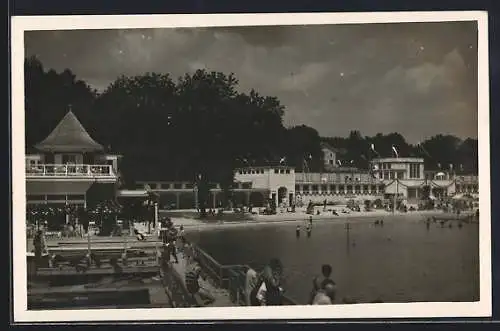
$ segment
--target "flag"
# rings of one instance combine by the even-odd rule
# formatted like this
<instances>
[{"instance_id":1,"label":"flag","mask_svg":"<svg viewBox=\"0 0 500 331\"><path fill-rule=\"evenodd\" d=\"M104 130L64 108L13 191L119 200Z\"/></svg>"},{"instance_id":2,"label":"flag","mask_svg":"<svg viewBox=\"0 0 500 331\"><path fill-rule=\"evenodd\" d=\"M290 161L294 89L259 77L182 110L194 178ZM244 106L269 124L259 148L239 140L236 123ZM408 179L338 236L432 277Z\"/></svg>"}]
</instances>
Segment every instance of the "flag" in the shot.
<instances>
[{"instance_id":1,"label":"flag","mask_svg":"<svg viewBox=\"0 0 500 331\"><path fill-rule=\"evenodd\" d=\"M450 171L454 170L453 169L453 164L449 164Z\"/></svg>"},{"instance_id":2,"label":"flag","mask_svg":"<svg viewBox=\"0 0 500 331\"><path fill-rule=\"evenodd\" d=\"M279 163L281 164L285 162L287 160L285 159L287 158L283 157L281 158Z\"/></svg>"},{"instance_id":3,"label":"flag","mask_svg":"<svg viewBox=\"0 0 500 331\"><path fill-rule=\"evenodd\" d=\"M438 169L441 169L441 163L437 163Z\"/></svg>"},{"instance_id":4,"label":"flag","mask_svg":"<svg viewBox=\"0 0 500 331\"><path fill-rule=\"evenodd\" d=\"M337 163L340 165L338 166L342 166L342 164L340 160L337 160Z\"/></svg>"},{"instance_id":5,"label":"flag","mask_svg":"<svg viewBox=\"0 0 500 331\"><path fill-rule=\"evenodd\" d=\"M398 152L395 146L393 145L392 144L392 149L396 156L397 159L399 156Z\"/></svg>"},{"instance_id":6,"label":"flag","mask_svg":"<svg viewBox=\"0 0 500 331\"><path fill-rule=\"evenodd\" d=\"M463 164L460 164L460 170L463 171Z\"/></svg>"},{"instance_id":7,"label":"flag","mask_svg":"<svg viewBox=\"0 0 500 331\"><path fill-rule=\"evenodd\" d=\"M375 147L373 143L372 143L370 147L370 148L377 156L381 156L379 154L375 149Z\"/></svg>"},{"instance_id":8,"label":"flag","mask_svg":"<svg viewBox=\"0 0 500 331\"><path fill-rule=\"evenodd\" d=\"M312 159L312 154L309 154L309 159Z\"/></svg>"}]
</instances>

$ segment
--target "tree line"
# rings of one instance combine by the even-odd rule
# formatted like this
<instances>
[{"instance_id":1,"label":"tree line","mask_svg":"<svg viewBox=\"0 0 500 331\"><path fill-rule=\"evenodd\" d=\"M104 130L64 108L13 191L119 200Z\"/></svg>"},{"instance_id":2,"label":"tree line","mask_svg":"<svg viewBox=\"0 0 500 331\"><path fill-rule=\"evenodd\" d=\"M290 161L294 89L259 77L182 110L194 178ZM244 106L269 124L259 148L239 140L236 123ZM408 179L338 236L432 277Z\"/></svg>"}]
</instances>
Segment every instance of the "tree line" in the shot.
<instances>
[{"instance_id":1,"label":"tree line","mask_svg":"<svg viewBox=\"0 0 500 331\"><path fill-rule=\"evenodd\" d=\"M72 110L93 138L111 151L125 156L120 167L125 186L137 180L195 180L201 188L209 182L217 182L227 189L232 185L232 169L249 165L284 164L296 167L298 171L303 171L305 163L310 172L322 171L323 164L322 141L346 151L340 158L354 166L367 169L370 158L381 156L390 156L393 152L392 146L396 146L400 156L420 156L424 158L427 168L436 169L441 168L446 169L451 163L456 171L477 173L477 139L462 140L450 135L436 135L416 146L408 143L400 133L381 134L371 137L363 137L359 131L352 131L348 137L321 137L315 129L304 125L287 128L283 122L285 107L277 97L263 95L254 90L245 93L238 90L238 81L235 75L201 70L175 79L168 74L152 73L128 77L120 76L102 92L92 89L89 84L79 79L68 69L59 73L51 69L46 69L35 56L25 60L25 116L27 149L44 139L64 116L71 105Z\"/></svg>"}]
</instances>

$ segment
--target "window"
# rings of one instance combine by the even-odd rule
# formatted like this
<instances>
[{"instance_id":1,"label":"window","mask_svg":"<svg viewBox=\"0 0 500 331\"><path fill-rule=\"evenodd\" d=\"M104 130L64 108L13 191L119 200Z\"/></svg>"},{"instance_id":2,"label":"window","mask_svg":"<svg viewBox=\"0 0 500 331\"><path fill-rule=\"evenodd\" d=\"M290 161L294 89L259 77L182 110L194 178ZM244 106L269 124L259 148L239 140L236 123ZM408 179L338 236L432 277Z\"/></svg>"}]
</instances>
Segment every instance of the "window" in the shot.
<instances>
[{"instance_id":1,"label":"window","mask_svg":"<svg viewBox=\"0 0 500 331\"><path fill-rule=\"evenodd\" d=\"M416 188L408 188L408 198L413 199L415 199L417 196L417 192Z\"/></svg>"},{"instance_id":2,"label":"window","mask_svg":"<svg viewBox=\"0 0 500 331\"><path fill-rule=\"evenodd\" d=\"M76 155L74 154L63 154L62 157L62 163L64 164L71 163L76 164Z\"/></svg>"},{"instance_id":3,"label":"window","mask_svg":"<svg viewBox=\"0 0 500 331\"><path fill-rule=\"evenodd\" d=\"M402 172L397 172L397 178L399 179L403 179L404 177L404 173Z\"/></svg>"},{"instance_id":4,"label":"window","mask_svg":"<svg viewBox=\"0 0 500 331\"><path fill-rule=\"evenodd\" d=\"M317 193L318 189L318 185L312 185L312 189L313 193Z\"/></svg>"},{"instance_id":5,"label":"window","mask_svg":"<svg viewBox=\"0 0 500 331\"><path fill-rule=\"evenodd\" d=\"M299 185L295 185L295 191L298 191L296 192L301 191L301 186Z\"/></svg>"},{"instance_id":6,"label":"window","mask_svg":"<svg viewBox=\"0 0 500 331\"><path fill-rule=\"evenodd\" d=\"M410 178L420 178L420 165L418 164L410 164Z\"/></svg>"},{"instance_id":7,"label":"window","mask_svg":"<svg viewBox=\"0 0 500 331\"><path fill-rule=\"evenodd\" d=\"M160 184L161 189L170 189L171 186L170 183L164 183Z\"/></svg>"},{"instance_id":8,"label":"window","mask_svg":"<svg viewBox=\"0 0 500 331\"><path fill-rule=\"evenodd\" d=\"M327 185L321 185L321 191L323 192L327 192Z\"/></svg>"},{"instance_id":9,"label":"window","mask_svg":"<svg viewBox=\"0 0 500 331\"><path fill-rule=\"evenodd\" d=\"M287 168L285 172L287 173L285 174L290 174L290 170L288 169Z\"/></svg>"},{"instance_id":10,"label":"window","mask_svg":"<svg viewBox=\"0 0 500 331\"><path fill-rule=\"evenodd\" d=\"M335 185L330 185L330 190L331 192L335 192Z\"/></svg>"},{"instance_id":11,"label":"window","mask_svg":"<svg viewBox=\"0 0 500 331\"><path fill-rule=\"evenodd\" d=\"M331 165L333 165L333 161L331 158L329 161L330 166Z\"/></svg>"},{"instance_id":12,"label":"window","mask_svg":"<svg viewBox=\"0 0 500 331\"><path fill-rule=\"evenodd\" d=\"M389 174L386 172L383 173L383 178L387 180L388 178L389 180Z\"/></svg>"},{"instance_id":13,"label":"window","mask_svg":"<svg viewBox=\"0 0 500 331\"><path fill-rule=\"evenodd\" d=\"M193 184L191 183L186 183L185 186L186 189L193 189Z\"/></svg>"},{"instance_id":14,"label":"window","mask_svg":"<svg viewBox=\"0 0 500 331\"><path fill-rule=\"evenodd\" d=\"M391 169L391 163L388 163L387 165L387 169Z\"/></svg>"},{"instance_id":15,"label":"window","mask_svg":"<svg viewBox=\"0 0 500 331\"><path fill-rule=\"evenodd\" d=\"M174 183L174 189L182 189L182 184L180 183Z\"/></svg>"},{"instance_id":16,"label":"window","mask_svg":"<svg viewBox=\"0 0 500 331\"><path fill-rule=\"evenodd\" d=\"M277 174L279 173L279 170L278 169L274 169L274 173Z\"/></svg>"}]
</instances>

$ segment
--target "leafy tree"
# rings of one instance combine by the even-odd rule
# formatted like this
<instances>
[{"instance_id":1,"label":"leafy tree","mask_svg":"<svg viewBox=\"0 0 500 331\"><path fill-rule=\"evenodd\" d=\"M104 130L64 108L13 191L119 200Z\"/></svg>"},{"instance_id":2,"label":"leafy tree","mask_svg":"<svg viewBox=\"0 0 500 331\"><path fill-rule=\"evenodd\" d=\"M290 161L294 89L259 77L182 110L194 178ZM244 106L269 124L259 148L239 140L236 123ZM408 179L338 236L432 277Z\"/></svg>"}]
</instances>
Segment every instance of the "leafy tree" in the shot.
<instances>
[{"instance_id":1,"label":"leafy tree","mask_svg":"<svg viewBox=\"0 0 500 331\"><path fill-rule=\"evenodd\" d=\"M92 126L90 122L90 114L97 93L81 80L77 80L75 76L71 71L67 69L60 74L53 70L46 71L41 62L36 57L32 57L25 60L25 105L26 147L29 148L43 140L54 128L67 112L70 107L80 120L84 126L89 127L89 132L92 133Z\"/></svg>"}]
</instances>

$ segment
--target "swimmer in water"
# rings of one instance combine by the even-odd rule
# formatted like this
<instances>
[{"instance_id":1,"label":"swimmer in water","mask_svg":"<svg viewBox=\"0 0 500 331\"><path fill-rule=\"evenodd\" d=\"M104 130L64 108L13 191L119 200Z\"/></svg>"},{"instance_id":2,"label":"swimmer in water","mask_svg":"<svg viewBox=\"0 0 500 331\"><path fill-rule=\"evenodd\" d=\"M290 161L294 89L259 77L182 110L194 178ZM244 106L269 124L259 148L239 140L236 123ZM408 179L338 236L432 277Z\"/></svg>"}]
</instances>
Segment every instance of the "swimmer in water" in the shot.
<instances>
[{"instance_id":1,"label":"swimmer in water","mask_svg":"<svg viewBox=\"0 0 500 331\"><path fill-rule=\"evenodd\" d=\"M308 224L306 229L307 233L308 238L309 237L311 236L312 228L311 224Z\"/></svg>"},{"instance_id":2,"label":"swimmer in water","mask_svg":"<svg viewBox=\"0 0 500 331\"><path fill-rule=\"evenodd\" d=\"M300 230L300 225L297 225L296 230L296 237L299 238L300 236L300 232L301 228Z\"/></svg>"}]
</instances>

